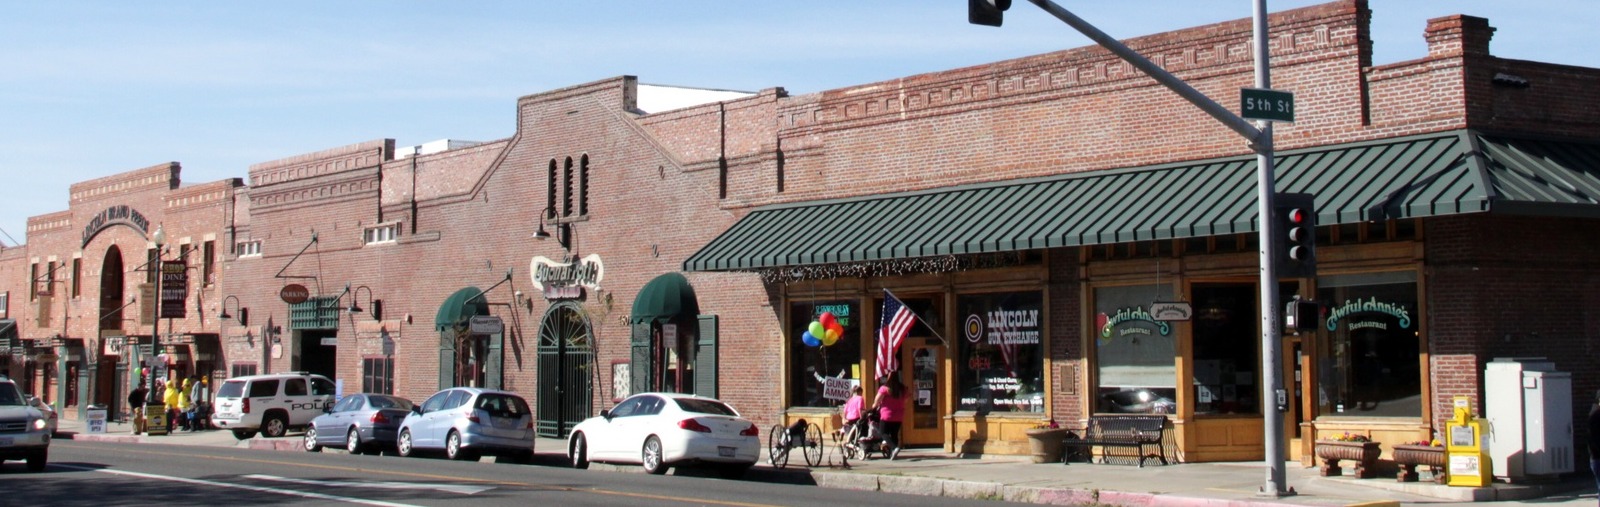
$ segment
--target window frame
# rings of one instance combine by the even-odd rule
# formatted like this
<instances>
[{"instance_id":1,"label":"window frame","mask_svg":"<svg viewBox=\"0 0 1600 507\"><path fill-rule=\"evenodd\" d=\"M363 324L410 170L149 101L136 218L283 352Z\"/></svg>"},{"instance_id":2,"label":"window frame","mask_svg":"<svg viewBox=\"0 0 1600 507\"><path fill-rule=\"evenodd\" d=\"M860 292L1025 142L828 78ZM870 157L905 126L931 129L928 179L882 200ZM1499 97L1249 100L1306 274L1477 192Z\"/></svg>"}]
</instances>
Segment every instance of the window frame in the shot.
<instances>
[{"instance_id":1,"label":"window frame","mask_svg":"<svg viewBox=\"0 0 1600 507\"><path fill-rule=\"evenodd\" d=\"M375 245L393 244L398 242L400 226L399 222L386 222L367 227L363 229L363 244L368 246Z\"/></svg>"}]
</instances>

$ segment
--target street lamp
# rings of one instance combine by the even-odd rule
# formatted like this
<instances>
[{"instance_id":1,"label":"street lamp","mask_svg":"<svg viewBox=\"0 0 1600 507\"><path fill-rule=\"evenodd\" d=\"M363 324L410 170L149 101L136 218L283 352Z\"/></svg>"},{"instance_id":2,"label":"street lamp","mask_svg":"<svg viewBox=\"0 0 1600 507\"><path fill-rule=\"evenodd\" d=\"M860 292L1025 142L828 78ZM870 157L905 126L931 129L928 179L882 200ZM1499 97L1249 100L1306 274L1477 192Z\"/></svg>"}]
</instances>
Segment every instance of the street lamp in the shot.
<instances>
[{"instance_id":1,"label":"street lamp","mask_svg":"<svg viewBox=\"0 0 1600 507\"><path fill-rule=\"evenodd\" d=\"M358 314L364 311L358 304L360 291L364 290L367 292L369 304L373 318L377 320L381 320L382 306L382 299L373 299L371 289L365 285L354 287L351 293L352 300L347 310L350 314Z\"/></svg>"},{"instance_id":2,"label":"street lamp","mask_svg":"<svg viewBox=\"0 0 1600 507\"><path fill-rule=\"evenodd\" d=\"M155 314L152 323L151 357L159 357L161 349L159 327L162 301L161 292L163 253L164 246L167 238L163 228L160 224L151 237L155 246L156 254L154 269L156 274L154 286L156 297L154 302L155 308ZM153 427L154 415L164 413L165 409L162 396L156 388L155 378L158 368L153 365L147 368L145 384L149 389L147 396L145 410L147 425L147 429Z\"/></svg>"}]
</instances>

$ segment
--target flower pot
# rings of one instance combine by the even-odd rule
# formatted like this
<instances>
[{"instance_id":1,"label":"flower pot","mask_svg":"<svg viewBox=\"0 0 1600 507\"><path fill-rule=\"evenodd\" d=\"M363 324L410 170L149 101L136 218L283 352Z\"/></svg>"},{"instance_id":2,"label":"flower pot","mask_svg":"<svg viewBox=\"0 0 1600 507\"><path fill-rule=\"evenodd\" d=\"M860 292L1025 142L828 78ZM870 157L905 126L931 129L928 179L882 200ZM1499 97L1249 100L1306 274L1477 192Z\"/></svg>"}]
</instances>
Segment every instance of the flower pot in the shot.
<instances>
[{"instance_id":1,"label":"flower pot","mask_svg":"<svg viewBox=\"0 0 1600 507\"><path fill-rule=\"evenodd\" d=\"M1049 463L1060 462L1063 456L1064 440L1068 430L1064 428L1037 428L1024 431L1029 440L1032 462L1037 463Z\"/></svg>"},{"instance_id":2,"label":"flower pot","mask_svg":"<svg viewBox=\"0 0 1600 507\"><path fill-rule=\"evenodd\" d=\"M1441 484L1445 483L1445 448L1436 446L1410 445L1397 445L1394 449L1393 457L1399 468L1397 482L1414 482L1418 480L1418 475L1415 469L1419 464L1428 466L1433 475L1435 482Z\"/></svg>"},{"instance_id":3,"label":"flower pot","mask_svg":"<svg viewBox=\"0 0 1600 507\"><path fill-rule=\"evenodd\" d=\"M1315 455L1324 462L1319 468L1322 476L1338 476L1343 474L1339 462L1343 460L1356 461L1355 472L1356 478L1370 478L1376 476L1375 465L1378 457L1381 453L1381 444L1377 442L1357 442L1318 440L1315 444Z\"/></svg>"}]
</instances>

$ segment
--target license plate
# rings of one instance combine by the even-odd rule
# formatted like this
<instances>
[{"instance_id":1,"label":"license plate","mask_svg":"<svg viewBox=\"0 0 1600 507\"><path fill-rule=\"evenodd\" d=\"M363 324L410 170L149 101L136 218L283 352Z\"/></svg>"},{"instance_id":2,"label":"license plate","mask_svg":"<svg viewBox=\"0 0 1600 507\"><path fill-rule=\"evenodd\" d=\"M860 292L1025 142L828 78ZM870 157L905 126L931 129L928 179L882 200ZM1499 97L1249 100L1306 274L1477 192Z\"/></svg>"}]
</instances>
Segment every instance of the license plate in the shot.
<instances>
[{"instance_id":1,"label":"license plate","mask_svg":"<svg viewBox=\"0 0 1600 507\"><path fill-rule=\"evenodd\" d=\"M10 437L0 437L0 447L8 447L13 445L13 439Z\"/></svg>"},{"instance_id":2,"label":"license plate","mask_svg":"<svg viewBox=\"0 0 1600 507\"><path fill-rule=\"evenodd\" d=\"M731 446L718 446L718 452L720 457L734 457L736 452L736 448Z\"/></svg>"}]
</instances>

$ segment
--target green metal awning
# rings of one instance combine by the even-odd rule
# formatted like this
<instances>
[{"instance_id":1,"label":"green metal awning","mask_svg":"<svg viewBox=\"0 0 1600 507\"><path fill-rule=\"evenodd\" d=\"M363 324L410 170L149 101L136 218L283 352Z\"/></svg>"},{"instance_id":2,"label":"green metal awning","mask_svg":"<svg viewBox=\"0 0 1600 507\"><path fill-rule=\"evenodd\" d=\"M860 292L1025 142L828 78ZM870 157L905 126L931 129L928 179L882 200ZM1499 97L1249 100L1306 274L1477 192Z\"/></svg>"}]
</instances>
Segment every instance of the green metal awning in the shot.
<instances>
[{"instance_id":1,"label":"green metal awning","mask_svg":"<svg viewBox=\"0 0 1600 507\"><path fill-rule=\"evenodd\" d=\"M685 271L728 271L1038 249L1254 232L1256 220L1255 156L1241 156L1203 161L1042 177L856 198L773 205L757 208L684 262ZM1598 217L1600 145L1490 137L1464 130L1277 152L1276 191L1316 194L1319 222L1323 225L1492 211Z\"/></svg>"},{"instance_id":2,"label":"green metal awning","mask_svg":"<svg viewBox=\"0 0 1600 507\"><path fill-rule=\"evenodd\" d=\"M489 315L487 299L483 297L483 291L475 287L469 286L456 291L444 300L435 317L436 330L443 331L451 328L465 326L470 318L474 316Z\"/></svg>"},{"instance_id":3,"label":"green metal awning","mask_svg":"<svg viewBox=\"0 0 1600 507\"><path fill-rule=\"evenodd\" d=\"M699 314L697 299L693 289L686 277L679 273L666 273L653 279L641 288L633 304L629 318L634 323L641 323L656 320L664 320L681 315L692 317Z\"/></svg>"}]
</instances>

